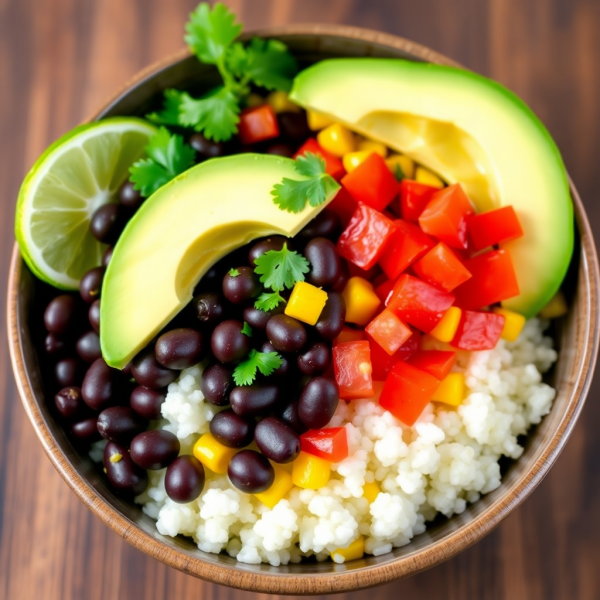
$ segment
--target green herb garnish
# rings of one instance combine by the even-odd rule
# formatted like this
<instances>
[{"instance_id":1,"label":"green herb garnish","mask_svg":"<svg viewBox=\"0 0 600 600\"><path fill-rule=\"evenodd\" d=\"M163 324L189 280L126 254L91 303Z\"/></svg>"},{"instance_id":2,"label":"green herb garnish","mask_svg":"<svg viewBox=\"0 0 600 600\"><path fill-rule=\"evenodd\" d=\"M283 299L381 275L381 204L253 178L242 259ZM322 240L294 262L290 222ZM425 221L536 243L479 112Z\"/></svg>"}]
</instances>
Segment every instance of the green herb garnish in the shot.
<instances>
[{"instance_id":1,"label":"green herb garnish","mask_svg":"<svg viewBox=\"0 0 600 600\"><path fill-rule=\"evenodd\" d=\"M234 268L231 268L228 272L229 276L234 277L234 278L239 276L240 274L239 270Z\"/></svg>"},{"instance_id":2,"label":"green herb garnish","mask_svg":"<svg viewBox=\"0 0 600 600\"><path fill-rule=\"evenodd\" d=\"M280 294L278 290L274 292L265 292L260 294L254 304L255 308L262 311L267 312L274 309L282 302L286 302L284 298Z\"/></svg>"},{"instance_id":3,"label":"green herb garnish","mask_svg":"<svg viewBox=\"0 0 600 600\"><path fill-rule=\"evenodd\" d=\"M249 354L247 359L239 363L235 368L233 372L233 378L236 385L241 386L250 385L256 379L257 370L265 376L269 376L278 368L283 364L283 361L277 352L258 352L253 348Z\"/></svg>"},{"instance_id":4,"label":"green herb garnish","mask_svg":"<svg viewBox=\"0 0 600 600\"><path fill-rule=\"evenodd\" d=\"M249 337L252 337L252 333L253 333L252 329L248 323L244 321L243 328L242 326L241 333Z\"/></svg>"},{"instance_id":5,"label":"green herb garnish","mask_svg":"<svg viewBox=\"0 0 600 600\"><path fill-rule=\"evenodd\" d=\"M285 242L281 250L271 250L266 252L255 260L255 271L260 277L260 281L266 287L271 289L276 292L282 291L285 288L291 289L299 281L304 281L304 274L309 271L309 262L305 257L294 251L289 250Z\"/></svg>"},{"instance_id":6,"label":"green herb garnish","mask_svg":"<svg viewBox=\"0 0 600 600\"><path fill-rule=\"evenodd\" d=\"M395 179L399 182L405 179L405 175L403 171L401 166L397 163L394 167L394 175Z\"/></svg>"}]
</instances>

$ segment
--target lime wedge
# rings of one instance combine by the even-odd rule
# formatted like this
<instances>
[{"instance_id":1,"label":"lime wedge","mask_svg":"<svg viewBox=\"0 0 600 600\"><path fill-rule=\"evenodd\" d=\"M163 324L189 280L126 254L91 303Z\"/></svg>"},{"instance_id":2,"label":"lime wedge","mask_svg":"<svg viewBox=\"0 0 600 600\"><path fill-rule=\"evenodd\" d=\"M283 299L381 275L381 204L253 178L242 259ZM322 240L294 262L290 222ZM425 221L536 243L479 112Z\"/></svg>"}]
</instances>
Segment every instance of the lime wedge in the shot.
<instances>
[{"instance_id":1,"label":"lime wedge","mask_svg":"<svg viewBox=\"0 0 600 600\"><path fill-rule=\"evenodd\" d=\"M89 231L90 219L96 209L104 204L117 201L118 189L128 176L129 167L144 154L144 149L156 128L143 120L130 117L115 117L75 128L50 146L37 161L27 175L20 189L16 211L15 232L22 256L34 274L51 285L63 289L77 289L81 278L88 270L99 265L106 246L95 239Z\"/></svg>"}]
</instances>

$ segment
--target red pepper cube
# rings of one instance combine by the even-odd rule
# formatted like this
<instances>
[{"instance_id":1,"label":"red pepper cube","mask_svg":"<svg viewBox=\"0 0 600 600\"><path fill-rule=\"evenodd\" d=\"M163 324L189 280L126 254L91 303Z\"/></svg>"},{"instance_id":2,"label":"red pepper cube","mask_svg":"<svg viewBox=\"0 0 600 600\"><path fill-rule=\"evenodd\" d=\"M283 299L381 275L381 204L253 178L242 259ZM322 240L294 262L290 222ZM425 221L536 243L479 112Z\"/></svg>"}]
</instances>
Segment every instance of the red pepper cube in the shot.
<instances>
[{"instance_id":1,"label":"red pepper cube","mask_svg":"<svg viewBox=\"0 0 600 600\"><path fill-rule=\"evenodd\" d=\"M345 172L342 161L323 149L314 138L310 138L301 146L294 156L295 160L298 156L302 156L309 152L321 157L325 162L325 169L327 173L337 180L341 179Z\"/></svg>"},{"instance_id":2,"label":"red pepper cube","mask_svg":"<svg viewBox=\"0 0 600 600\"><path fill-rule=\"evenodd\" d=\"M342 226L346 227L355 211L358 205L357 201L342 187L341 187L331 202L327 206L327 208L337 214L340 219Z\"/></svg>"},{"instance_id":3,"label":"red pepper cube","mask_svg":"<svg viewBox=\"0 0 600 600\"><path fill-rule=\"evenodd\" d=\"M476 309L488 306L519 295L519 287L510 254L506 249L486 252L463 262L465 267L473 276L455 290L458 306L465 309Z\"/></svg>"},{"instance_id":4,"label":"red pepper cube","mask_svg":"<svg viewBox=\"0 0 600 600\"><path fill-rule=\"evenodd\" d=\"M429 203L419 217L419 224L424 232L435 237L439 240L454 248L466 249L468 245L467 234L467 218L475 212L470 202L459 183L434 192Z\"/></svg>"},{"instance_id":5,"label":"red pepper cube","mask_svg":"<svg viewBox=\"0 0 600 600\"><path fill-rule=\"evenodd\" d=\"M422 350L415 353L408 361L412 365L423 370L433 376L440 381L446 377L454 365L456 360L456 353L452 351L432 350Z\"/></svg>"},{"instance_id":6,"label":"red pepper cube","mask_svg":"<svg viewBox=\"0 0 600 600\"><path fill-rule=\"evenodd\" d=\"M348 457L348 450L347 433L345 427L333 427L324 429L310 430L300 436L301 451L314 455L334 463L338 463Z\"/></svg>"},{"instance_id":7,"label":"red pepper cube","mask_svg":"<svg viewBox=\"0 0 600 600\"><path fill-rule=\"evenodd\" d=\"M428 283L410 275L404 274L397 281L387 303L387 308L394 312L400 319L422 331L428 333L433 330L447 309L453 304L455 299L453 295L437 288Z\"/></svg>"},{"instance_id":8,"label":"red pepper cube","mask_svg":"<svg viewBox=\"0 0 600 600\"><path fill-rule=\"evenodd\" d=\"M407 426L412 426L428 404L439 385L440 381L430 374L406 362L399 361L392 368L383 387L379 401L382 407L390 412Z\"/></svg>"},{"instance_id":9,"label":"red pepper cube","mask_svg":"<svg viewBox=\"0 0 600 600\"><path fill-rule=\"evenodd\" d=\"M433 195L439 189L419 182L407 179L403 179L400 183L399 187L400 193L400 213L403 219L407 221L417 222L424 209L430 201Z\"/></svg>"},{"instance_id":10,"label":"red pepper cube","mask_svg":"<svg viewBox=\"0 0 600 600\"><path fill-rule=\"evenodd\" d=\"M242 144L247 145L253 144L279 136L279 129L276 116L271 106L267 104L264 104L259 106L246 109L241 112L238 127L238 133Z\"/></svg>"},{"instance_id":11,"label":"red pepper cube","mask_svg":"<svg viewBox=\"0 0 600 600\"><path fill-rule=\"evenodd\" d=\"M398 183L382 157L373 151L358 167L344 176L341 182L344 187L353 197L356 201L364 203L377 210L382 211L391 203L398 193Z\"/></svg>"},{"instance_id":12,"label":"red pepper cube","mask_svg":"<svg viewBox=\"0 0 600 600\"><path fill-rule=\"evenodd\" d=\"M368 270L376 264L380 257L389 238L394 230L394 223L383 214L360 202L348 225L339 238L337 246L340 255L361 269Z\"/></svg>"},{"instance_id":13,"label":"red pepper cube","mask_svg":"<svg viewBox=\"0 0 600 600\"><path fill-rule=\"evenodd\" d=\"M371 352L371 360L373 369L372 376L374 382L381 382L385 381L391 369L396 362L401 361L406 361L419 350L421 339L421 334L417 331L413 329L412 334L404 344L391 356L376 342L371 337L369 340Z\"/></svg>"},{"instance_id":14,"label":"red pepper cube","mask_svg":"<svg viewBox=\"0 0 600 600\"><path fill-rule=\"evenodd\" d=\"M340 398L348 400L352 399L372 397L374 394L372 378L372 367L369 342L365 341L355 341L340 343L332 348L335 379L339 389Z\"/></svg>"},{"instance_id":15,"label":"red pepper cube","mask_svg":"<svg viewBox=\"0 0 600 600\"><path fill-rule=\"evenodd\" d=\"M395 228L380 258L379 263L387 277L391 279L396 279L405 269L422 256L430 249L435 246L435 241L421 230L417 225L401 220L395 220L394 223Z\"/></svg>"},{"instance_id":16,"label":"red pepper cube","mask_svg":"<svg viewBox=\"0 0 600 600\"><path fill-rule=\"evenodd\" d=\"M380 299L384 303L385 303L389 295L393 289L395 282L391 279L386 279L385 281L376 286L374 290L376 294Z\"/></svg>"},{"instance_id":17,"label":"red pepper cube","mask_svg":"<svg viewBox=\"0 0 600 600\"><path fill-rule=\"evenodd\" d=\"M452 250L442 242L438 244L413 265L414 272L422 279L448 292L459 286L470 278L471 274Z\"/></svg>"},{"instance_id":18,"label":"red pepper cube","mask_svg":"<svg viewBox=\"0 0 600 600\"><path fill-rule=\"evenodd\" d=\"M467 229L473 250L478 251L503 242L507 242L519 238L523 236L523 231L517 216L512 206L507 206L477 215L471 216L467 221Z\"/></svg>"},{"instance_id":19,"label":"red pepper cube","mask_svg":"<svg viewBox=\"0 0 600 600\"><path fill-rule=\"evenodd\" d=\"M366 326L365 330L370 337L390 355L392 355L405 343L412 334L412 330L406 325L390 310L385 309Z\"/></svg>"},{"instance_id":20,"label":"red pepper cube","mask_svg":"<svg viewBox=\"0 0 600 600\"><path fill-rule=\"evenodd\" d=\"M464 350L490 350L494 348L500 338L504 325L505 319L504 315L488 312L481 312L464 310L462 314L461 320L454 338L451 343L455 347Z\"/></svg>"}]
</instances>

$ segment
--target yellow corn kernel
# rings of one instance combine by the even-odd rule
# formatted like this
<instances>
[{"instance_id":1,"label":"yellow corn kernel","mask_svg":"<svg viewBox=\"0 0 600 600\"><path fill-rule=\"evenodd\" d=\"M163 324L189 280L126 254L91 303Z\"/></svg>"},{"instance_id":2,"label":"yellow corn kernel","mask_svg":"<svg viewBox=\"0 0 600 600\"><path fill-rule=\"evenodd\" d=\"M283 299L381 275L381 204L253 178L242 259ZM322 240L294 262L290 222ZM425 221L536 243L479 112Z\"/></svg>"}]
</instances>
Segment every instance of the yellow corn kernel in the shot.
<instances>
[{"instance_id":1,"label":"yellow corn kernel","mask_svg":"<svg viewBox=\"0 0 600 600\"><path fill-rule=\"evenodd\" d=\"M551 319L563 316L568 313L568 306L562 292L559 290L556 294L542 309L539 314L540 317L546 319Z\"/></svg>"},{"instance_id":2,"label":"yellow corn kernel","mask_svg":"<svg viewBox=\"0 0 600 600\"><path fill-rule=\"evenodd\" d=\"M363 497L365 497L369 503L374 502L381 490L379 486L376 482L367 482L363 487Z\"/></svg>"},{"instance_id":3,"label":"yellow corn kernel","mask_svg":"<svg viewBox=\"0 0 600 600\"><path fill-rule=\"evenodd\" d=\"M328 296L326 292L306 282L297 282L294 287L284 312L287 315L313 326L315 325L326 303Z\"/></svg>"},{"instance_id":4,"label":"yellow corn kernel","mask_svg":"<svg viewBox=\"0 0 600 600\"><path fill-rule=\"evenodd\" d=\"M517 340L526 322L526 318L522 315L513 311L503 308L494 308L493 312L505 316L505 321L501 336L505 341L513 342Z\"/></svg>"},{"instance_id":5,"label":"yellow corn kernel","mask_svg":"<svg viewBox=\"0 0 600 600\"><path fill-rule=\"evenodd\" d=\"M261 96L260 95L255 93L250 93L246 99L246 106L250 108L256 107L264 104L265 103L265 99Z\"/></svg>"},{"instance_id":6,"label":"yellow corn kernel","mask_svg":"<svg viewBox=\"0 0 600 600\"><path fill-rule=\"evenodd\" d=\"M454 338L461 319L462 312L460 308L454 306L449 308L433 330L430 333L431 336L442 342L449 342Z\"/></svg>"},{"instance_id":7,"label":"yellow corn kernel","mask_svg":"<svg viewBox=\"0 0 600 600\"><path fill-rule=\"evenodd\" d=\"M342 162L345 169L348 173L356 169L359 165L363 163L366 159L372 152L362 151L358 151L356 152L352 152L345 154L342 158Z\"/></svg>"},{"instance_id":8,"label":"yellow corn kernel","mask_svg":"<svg viewBox=\"0 0 600 600\"><path fill-rule=\"evenodd\" d=\"M388 154L388 149L383 143L367 139L363 139L358 142L358 151L365 151L370 153L374 152L380 155L381 157L386 158Z\"/></svg>"},{"instance_id":9,"label":"yellow corn kernel","mask_svg":"<svg viewBox=\"0 0 600 600\"><path fill-rule=\"evenodd\" d=\"M432 398L433 401L440 402L454 406L457 406L461 404L465 396L465 379L463 373L451 372L440 383Z\"/></svg>"},{"instance_id":10,"label":"yellow corn kernel","mask_svg":"<svg viewBox=\"0 0 600 600\"><path fill-rule=\"evenodd\" d=\"M193 455L206 467L215 473L219 474L223 474L227 472L228 464L238 450L234 448L229 448L221 444L213 437L211 433L206 433L198 439L193 448Z\"/></svg>"},{"instance_id":11,"label":"yellow corn kernel","mask_svg":"<svg viewBox=\"0 0 600 600\"><path fill-rule=\"evenodd\" d=\"M357 559L362 558L364 554L365 544L363 536L360 536L355 540L346 548L337 549L331 553L331 559L335 562L341 564L345 562Z\"/></svg>"},{"instance_id":12,"label":"yellow corn kernel","mask_svg":"<svg viewBox=\"0 0 600 600\"><path fill-rule=\"evenodd\" d=\"M267 97L266 101L272 108L275 113L290 112L300 112L300 107L290 101L287 93L283 91L272 91Z\"/></svg>"},{"instance_id":13,"label":"yellow corn kernel","mask_svg":"<svg viewBox=\"0 0 600 600\"><path fill-rule=\"evenodd\" d=\"M419 166L416 169L415 177L416 181L436 188L444 188L444 182L435 174L429 170L423 167Z\"/></svg>"},{"instance_id":14,"label":"yellow corn kernel","mask_svg":"<svg viewBox=\"0 0 600 600\"><path fill-rule=\"evenodd\" d=\"M255 494L255 497L269 508L273 508L293 487L292 477L290 473L283 469L282 466L271 463L275 472L275 477L273 483L266 491Z\"/></svg>"},{"instance_id":15,"label":"yellow corn kernel","mask_svg":"<svg viewBox=\"0 0 600 600\"><path fill-rule=\"evenodd\" d=\"M342 293L346 306L346 322L352 323L363 326L369 323L375 315L381 303L379 298L374 291L371 283L361 277L356 276L349 279Z\"/></svg>"},{"instance_id":16,"label":"yellow corn kernel","mask_svg":"<svg viewBox=\"0 0 600 600\"><path fill-rule=\"evenodd\" d=\"M402 155L394 155L389 157L386 161L387 166L391 170L393 174L396 174L397 168L399 166L403 176L408 179L413 179L415 170L415 165L414 161L410 158L406 156Z\"/></svg>"},{"instance_id":17,"label":"yellow corn kernel","mask_svg":"<svg viewBox=\"0 0 600 600\"><path fill-rule=\"evenodd\" d=\"M309 489L319 489L325 486L329 481L331 469L331 464L327 461L319 457L301 451L293 463L292 478L293 484L300 488Z\"/></svg>"},{"instance_id":18,"label":"yellow corn kernel","mask_svg":"<svg viewBox=\"0 0 600 600\"><path fill-rule=\"evenodd\" d=\"M339 123L335 123L322 130L317 134L317 140L320 146L326 151L337 157L341 157L348 153L356 151L356 143L354 135L347 127Z\"/></svg>"},{"instance_id":19,"label":"yellow corn kernel","mask_svg":"<svg viewBox=\"0 0 600 600\"><path fill-rule=\"evenodd\" d=\"M308 110L307 113L307 121L309 129L313 131L318 131L327 127L335 122L332 118L322 113L316 112L318 111Z\"/></svg>"}]
</instances>

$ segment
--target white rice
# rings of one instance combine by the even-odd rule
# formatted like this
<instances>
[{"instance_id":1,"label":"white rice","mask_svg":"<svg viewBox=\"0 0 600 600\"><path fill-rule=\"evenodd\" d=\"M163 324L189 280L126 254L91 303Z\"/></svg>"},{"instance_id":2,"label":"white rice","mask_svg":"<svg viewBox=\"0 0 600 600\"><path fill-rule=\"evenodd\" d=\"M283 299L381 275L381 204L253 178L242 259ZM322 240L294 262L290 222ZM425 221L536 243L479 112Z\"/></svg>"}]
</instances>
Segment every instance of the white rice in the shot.
<instances>
[{"instance_id":1,"label":"white rice","mask_svg":"<svg viewBox=\"0 0 600 600\"><path fill-rule=\"evenodd\" d=\"M532 318L515 344L501 341L493 351L459 353L456 369L465 371L468 396L456 410L441 404L430 404L413 427L408 428L379 406L376 398L341 402L330 426L346 425L350 452L348 458L332 467L331 481L318 491L295 488L272 509L230 485L226 476L207 473L206 488L197 500L183 506L168 499L164 486L164 471L150 472L150 487L135 500L143 505L144 512L157 520L157 529L162 535L175 536L180 534L192 537L202 551L218 553L223 551L245 563L265 562L275 566L300 561L302 557L314 555L322 561L337 549L346 547L360 535L364 536L366 553L379 555L409 543L413 537L425 531L426 523L440 513L448 517L464 511L466 506L500 485L500 456L516 459L524 452L517 439L549 412L556 391L541 381L541 374L549 369L557 357L550 338L542 336L545 324ZM218 408L204 402L199 386L200 366L184 370L178 380L170 385L162 410L164 428L174 432L182 441L182 453L190 453L197 436L205 432ZM364 483L377 481L382 491L371 504L362 496ZM343 563L343 557L336 553L334 560Z\"/></svg>"}]
</instances>

